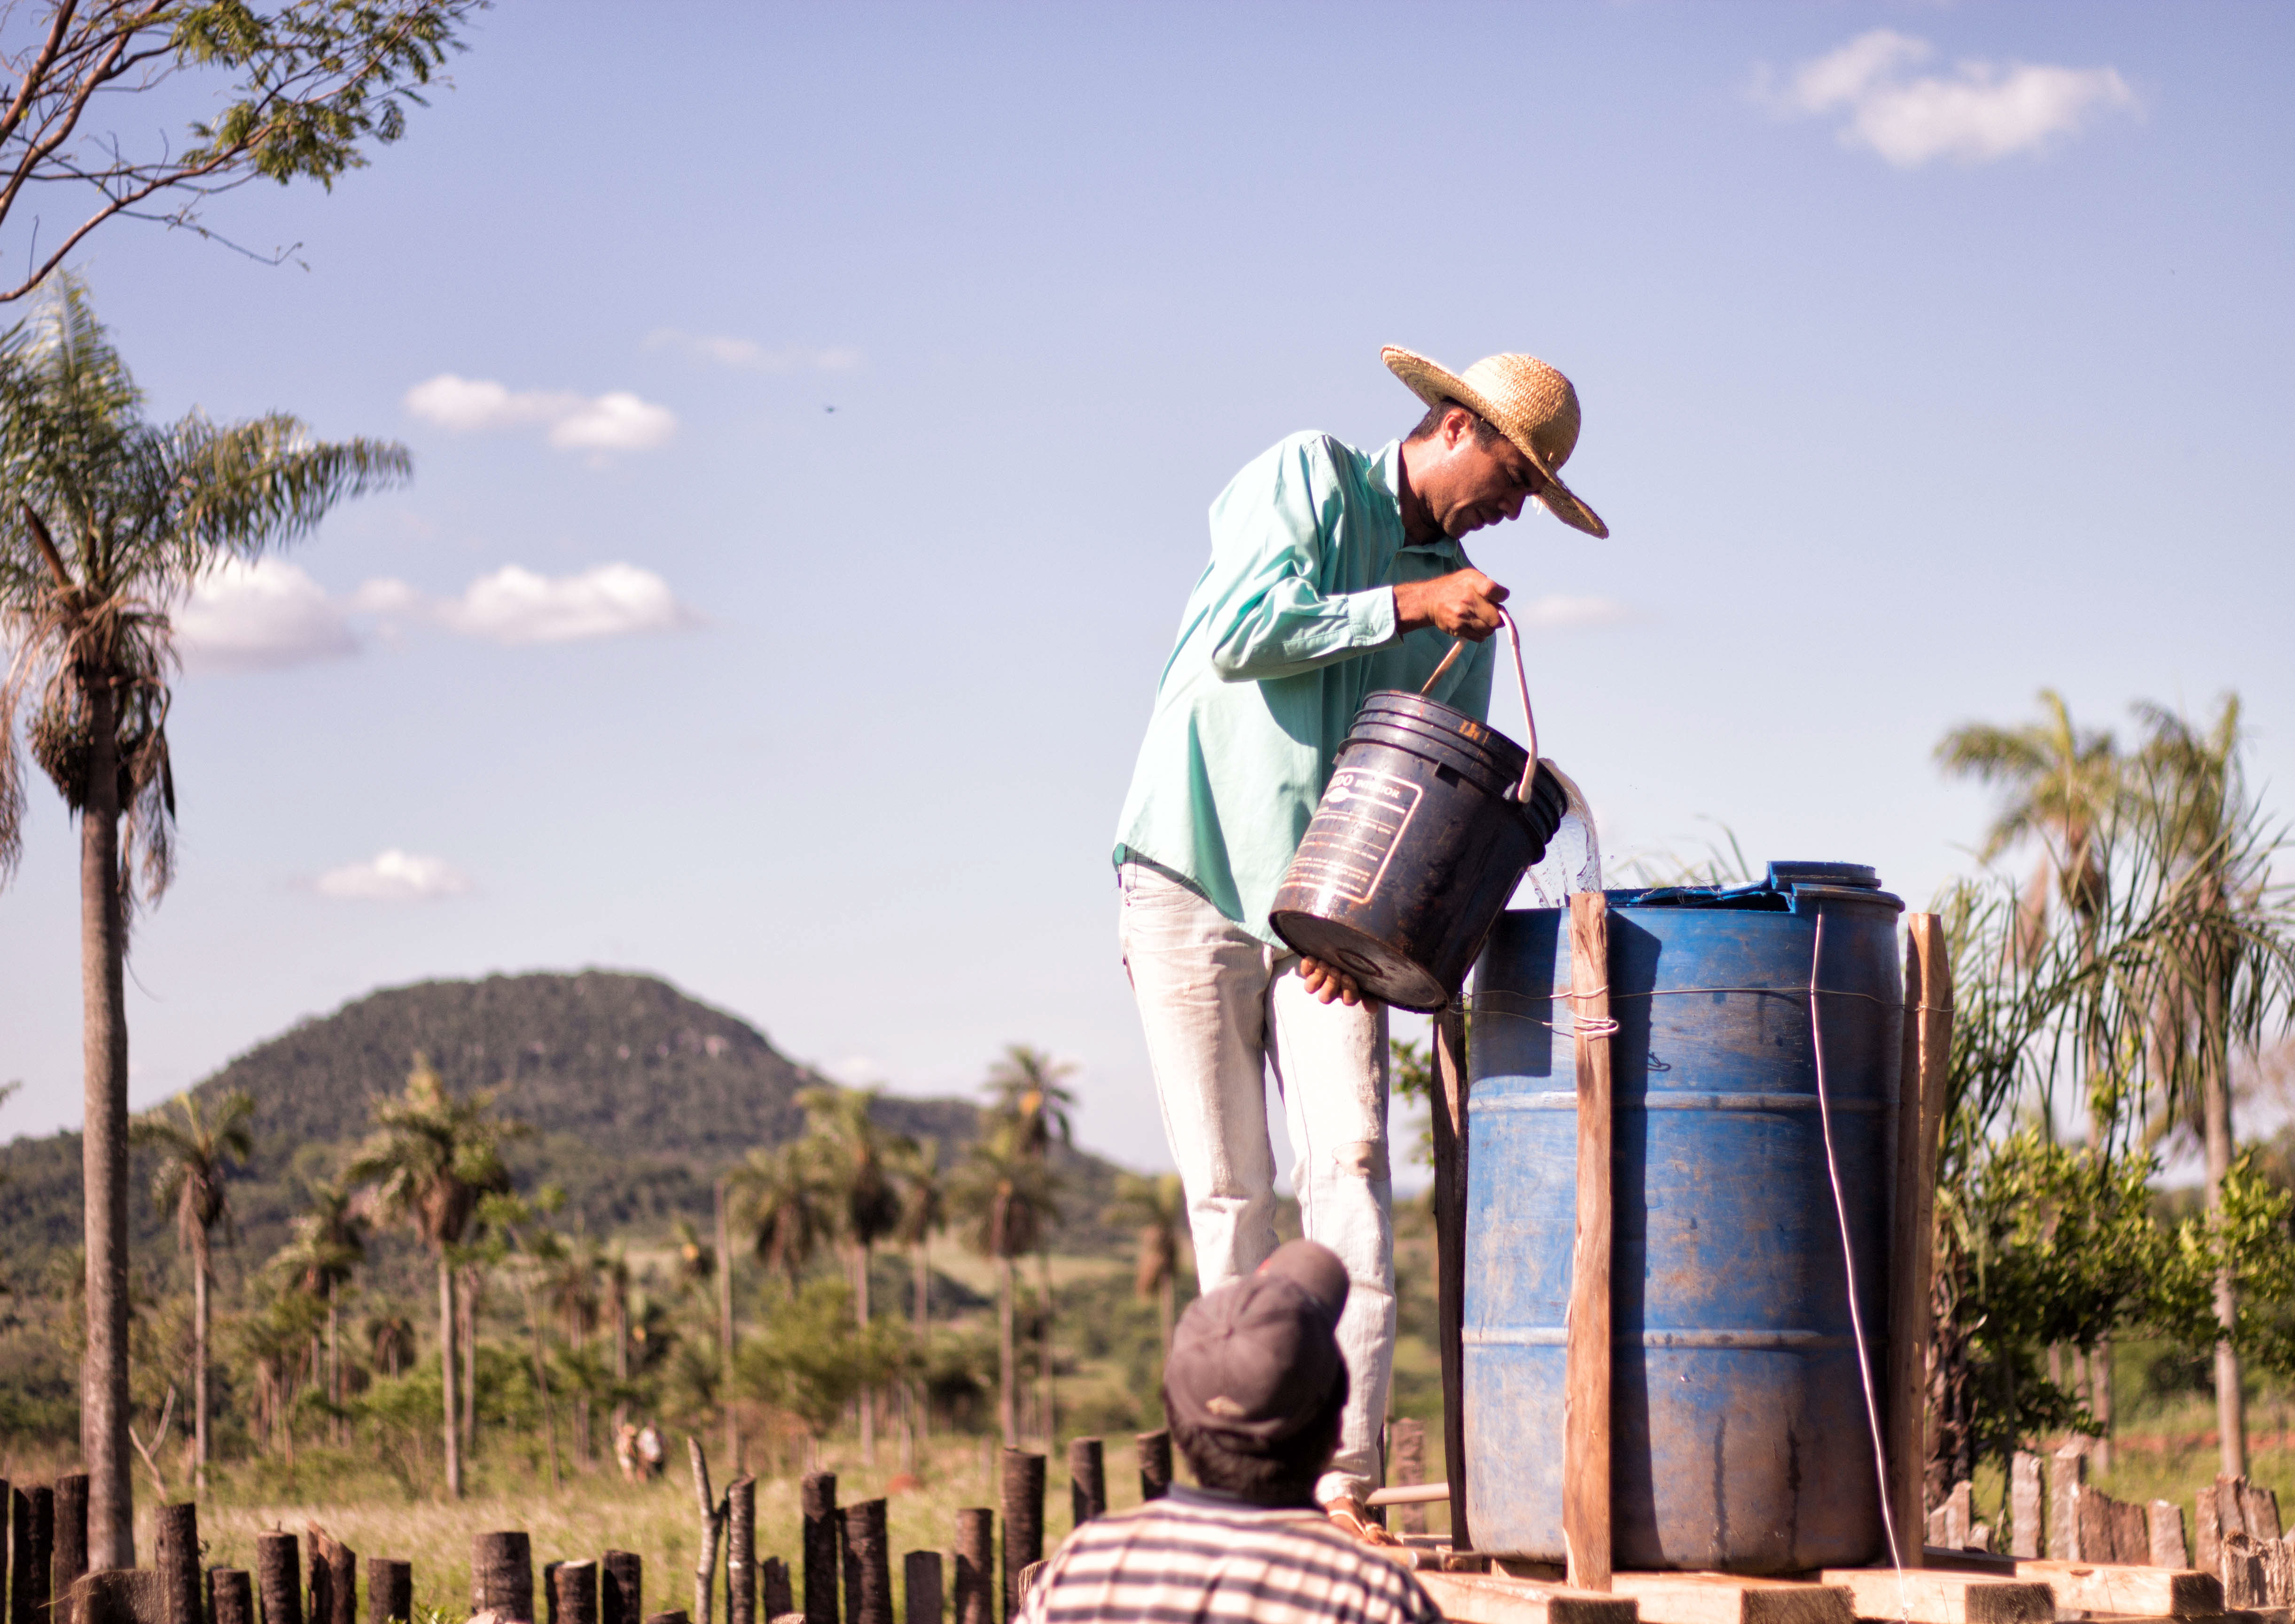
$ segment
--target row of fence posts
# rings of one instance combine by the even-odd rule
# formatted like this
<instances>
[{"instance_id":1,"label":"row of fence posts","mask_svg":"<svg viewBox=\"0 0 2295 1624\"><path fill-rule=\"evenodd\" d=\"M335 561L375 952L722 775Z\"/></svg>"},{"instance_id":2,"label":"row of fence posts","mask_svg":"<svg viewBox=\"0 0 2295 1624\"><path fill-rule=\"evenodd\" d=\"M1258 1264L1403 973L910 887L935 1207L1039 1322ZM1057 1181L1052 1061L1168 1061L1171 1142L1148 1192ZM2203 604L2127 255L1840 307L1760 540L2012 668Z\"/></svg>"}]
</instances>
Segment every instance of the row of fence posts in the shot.
<instances>
[{"instance_id":1,"label":"row of fence posts","mask_svg":"<svg viewBox=\"0 0 2295 1624\"><path fill-rule=\"evenodd\" d=\"M306 1571L299 1536L281 1530L257 1533L255 1572L221 1566L202 1570L195 1503L158 1506L154 1568L87 1573L87 1477L76 1474L50 1486L0 1487L7 1506L6 1624L358 1624L358 1554L313 1523ZM893 1624L893 1590L886 1499L839 1506L834 1473L811 1473L800 1483L801 1539L798 1573L778 1557L756 1560L754 1477L739 1478L710 1512L723 1525L728 1624ZM943 1603L952 1603L955 1624L1006 1624L1019 1610L1026 1582L1044 1557L1046 1457L1007 1449L1000 1458L1001 1586L997 1586L996 1510L965 1507L955 1514L952 1588L939 1550L908 1551L902 1559L906 1624L944 1624ZM545 1562L538 1614L531 1542L526 1531L504 1530L473 1538L471 1610L524 1624L697 1624L685 1609L644 1612L642 1559L635 1553L608 1549L600 1559ZM406 1624L412 1617L413 1565L404 1559L371 1556L364 1564L368 1624ZM1106 1513L1107 1502L1103 1441L1089 1437L1069 1442L1072 1517L1076 1527ZM1170 1434L1160 1431L1137 1436L1142 1499L1161 1498L1172 1480ZM695 1579L698 1624L713 1624L715 1522ZM706 1465L697 1441L692 1447L697 1487L708 1507Z\"/></svg>"}]
</instances>

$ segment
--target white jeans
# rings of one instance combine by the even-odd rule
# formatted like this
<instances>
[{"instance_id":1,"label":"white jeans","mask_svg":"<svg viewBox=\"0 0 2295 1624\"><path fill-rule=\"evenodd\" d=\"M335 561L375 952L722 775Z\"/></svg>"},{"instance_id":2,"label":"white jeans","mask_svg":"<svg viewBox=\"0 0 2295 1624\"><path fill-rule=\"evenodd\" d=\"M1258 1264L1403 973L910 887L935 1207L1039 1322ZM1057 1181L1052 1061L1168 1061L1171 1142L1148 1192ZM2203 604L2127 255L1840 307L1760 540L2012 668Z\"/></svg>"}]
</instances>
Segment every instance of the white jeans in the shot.
<instances>
[{"instance_id":1,"label":"white jeans","mask_svg":"<svg viewBox=\"0 0 2295 1624\"><path fill-rule=\"evenodd\" d=\"M1295 1157L1291 1175L1306 1236L1331 1248L1347 1267L1352 1286L1337 1336L1352 1380L1337 1451L1317 1489L1318 1499L1363 1494L1376 1484L1378 1440L1388 1399L1396 1322L1387 1125L1388 1054L1386 1012L1319 1002L1301 983L1298 955L1270 946L1228 919L1188 885L1137 861L1121 865L1123 956L1139 1006L1169 1144L1185 1186L1200 1287L1206 1291L1254 1270L1277 1246L1273 1157L1266 1110L1265 1077L1273 1074Z\"/></svg>"}]
</instances>

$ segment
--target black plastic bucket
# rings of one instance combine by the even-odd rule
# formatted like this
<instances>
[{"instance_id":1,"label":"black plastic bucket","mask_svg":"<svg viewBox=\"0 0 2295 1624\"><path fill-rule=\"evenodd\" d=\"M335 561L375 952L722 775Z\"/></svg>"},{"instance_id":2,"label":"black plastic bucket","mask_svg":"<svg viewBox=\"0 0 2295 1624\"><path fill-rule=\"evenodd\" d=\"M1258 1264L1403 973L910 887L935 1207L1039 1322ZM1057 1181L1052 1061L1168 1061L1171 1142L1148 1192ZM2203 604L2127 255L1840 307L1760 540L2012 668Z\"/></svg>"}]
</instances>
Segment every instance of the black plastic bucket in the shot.
<instances>
[{"instance_id":1,"label":"black plastic bucket","mask_svg":"<svg viewBox=\"0 0 2295 1624\"><path fill-rule=\"evenodd\" d=\"M1460 711L1412 693L1383 690L1368 697L1336 757L1333 776L1275 899L1269 924L1293 950L1346 970L1366 994L1405 1009L1432 1012L1451 1002L1524 870L1540 859L1565 812L1565 794L1553 775L1540 765L1526 806L1516 798L1530 756L1523 747Z\"/></svg>"}]
</instances>

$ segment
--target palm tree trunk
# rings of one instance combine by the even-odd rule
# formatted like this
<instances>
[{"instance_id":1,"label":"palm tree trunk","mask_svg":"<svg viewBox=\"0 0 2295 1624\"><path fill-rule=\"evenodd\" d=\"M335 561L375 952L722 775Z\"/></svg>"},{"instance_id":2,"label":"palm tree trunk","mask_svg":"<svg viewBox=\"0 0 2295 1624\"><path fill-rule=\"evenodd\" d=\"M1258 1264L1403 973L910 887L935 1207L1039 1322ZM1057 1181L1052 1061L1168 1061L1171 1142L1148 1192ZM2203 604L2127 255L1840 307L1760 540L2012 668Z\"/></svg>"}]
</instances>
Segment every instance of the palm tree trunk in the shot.
<instances>
[{"instance_id":1,"label":"palm tree trunk","mask_svg":"<svg viewBox=\"0 0 2295 1624\"><path fill-rule=\"evenodd\" d=\"M2222 979L2210 961L2205 993L2205 1024L2201 1035L2201 1092L2208 1179L2208 1204L2210 1215L2220 1213L2224 1200L2223 1187L2234 1155L2234 1140L2227 1073ZM2222 1473L2243 1476L2248 1469L2241 1359L2232 1339L2237 1326L2237 1301L2234 1277L2227 1267L2217 1273L2213 1302L2221 1335L2215 1349L2215 1376Z\"/></svg>"},{"instance_id":2,"label":"palm tree trunk","mask_svg":"<svg viewBox=\"0 0 2295 1624\"><path fill-rule=\"evenodd\" d=\"M733 1399L734 1364L736 1345L728 1207L728 1180L721 1177L715 1185L715 1239L716 1250L721 1350L721 1381L730 1475L738 1477L743 1469L742 1440Z\"/></svg>"},{"instance_id":3,"label":"palm tree trunk","mask_svg":"<svg viewBox=\"0 0 2295 1624\"><path fill-rule=\"evenodd\" d=\"M447 1493L451 1498L460 1499L463 1489L455 1387L456 1339L458 1318L453 1265L442 1253L438 1263L441 1361L443 1407L443 1430Z\"/></svg>"},{"instance_id":4,"label":"palm tree trunk","mask_svg":"<svg viewBox=\"0 0 2295 1624\"><path fill-rule=\"evenodd\" d=\"M86 1343L83 1369L83 1456L90 1473L88 1557L96 1570L134 1566L133 1513L128 1421L127 1034L124 1007L125 910L119 861L116 699L109 684L94 680L84 688L92 742L82 813L81 865L84 1096L83 1142Z\"/></svg>"},{"instance_id":5,"label":"palm tree trunk","mask_svg":"<svg viewBox=\"0 0 2295 1624\"><path fill-rule=\"evenodd\" d=\"M196 1228L193 1235L194 1299L193 1443L195 1498L204 1499L207 1494L209 1440L208 1340L209 1327L209 1261L208 1239L204 1228Z\"/></svg>"},{"instance_id":6,"label":"palm tree trunk","mask_svg":"<svg viewBox=\"0 0 2295 1624\"><path fill-rule=\"evenodd\" d=\"M919 1373L916 1380L915 1427L919 1435L929 1436L929 1389L923 1367L929 1362L929 1269L927 1243L920 1240L914 1253L914 1312Z\"/></svg>"},{"instance_id":7,"label":"palm tree trunk","mask_svg":"<svg viewBox=\"0 0 2295 1624\"><path fill-rule=\"evenodd\" d=\"M1054 1335L1055 1314L1053 1286L1048 1250L1040 1253L1043 1311L1043 1327L1041 1342L1042 1378L1042 1424L1043 1442L1048 1451L1053 1448L1056 1440L1057 1402Z\"/></svg>"},{"instance_id":8,"label":"palm tree trunk","mask_svg":"<svg viewBox=\"0 0 2295 1624\"><path fill-rule=\"evenodd\" d=\"M1016 1391L1014 1316L1014 1270L1011 1258L1000 1255L998 1259L999 1294L999 1416L1006 1449L1018 1448Z\"/></svg>"},{"instance_id":9,"label":"palm tree trunk","mask_svg":"<svg viewBox=\"0 0 2295 1624\"><path fill-rule=\"evenodd\" d=\"M529 1304L529 1318L536 1383L544 1424L551 1489L555 1492L562 1487L552 1401L547 1375L545 1351L539 1316Z\"/></svg>"},{"instance_id":10,"label":"palm tree trunk","mask_svg":"<svg viewBox=\"0 0 2295 1624\"><path fill-rule=\"evenodd\" d=\"M461 1396L462 1450L466 1457L475 1459L475 1352L478 1337L477 1323L478 1285L476 1269L466 1269L465 1285L461 1296L462 1331L461 1353L463 1379Z\"/></svg>"},{"instance_id":11,"label":"palm tree trunk","mask_svg":"<svg viewBox=\"0 0 2295 1624\"><path fill-rule=\"evenodd\" d=\"M331 1437L339 1448L345 1442L343 1420L339 1413L342 1399L340 1373L338 1285L331 1277L328 1282L328 1308L326 1329L327 1362L327 1391L331 1408L336 1412L331 1422Z\"/></svg>"},{"instance_id":12,"label":"palm tree trunk","mask_svg":"<svg viewBox=\"0 0 2295 1624\"><path fill-rule=\"evenodd\" d=\"M865 1337L870 1320L869 1277L871 1248L864 1242L857 1249L855 1286L856 1321ZM859 1396L860 1435L863 1465L875 1465L874 1390L864 1385Z\"/></svg>"}]
</instances>

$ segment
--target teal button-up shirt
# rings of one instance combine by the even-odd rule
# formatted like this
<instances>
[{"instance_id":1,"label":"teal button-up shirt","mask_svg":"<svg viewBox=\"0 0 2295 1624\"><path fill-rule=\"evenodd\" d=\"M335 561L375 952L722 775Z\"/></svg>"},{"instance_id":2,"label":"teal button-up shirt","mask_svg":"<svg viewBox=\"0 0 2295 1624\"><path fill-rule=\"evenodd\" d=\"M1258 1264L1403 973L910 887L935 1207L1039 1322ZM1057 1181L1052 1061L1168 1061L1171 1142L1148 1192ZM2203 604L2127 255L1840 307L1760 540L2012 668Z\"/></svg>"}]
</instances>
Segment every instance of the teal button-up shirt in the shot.
<instances>
[{"instance_id":1,"label":"teal button-up shirt","mask_svg":"<svg viewBox=\"0 0 2295 1624\"><path fill-rule=\"evenodd\" d=\"M1448 536L1423 545L1406 541L1400 507L1400 442L1368 454L1319 432L1288 437L1246 467L1211 506L1212 557L1188 600L1175 649L1164 671L1117 833L1114 861L1139 857L1188 879L1227 918L1278 946L1267 921L1273 898L1332 772L1334 759L1364 698L1378 689L1418 690L1449 650L1451 640L1433 628L1398 633L1392 586L1468 567L1464 549ZM1430 696L1485 721L1495 653L1487 641L1469 647Z\"/></svg>"}]
</instances>

